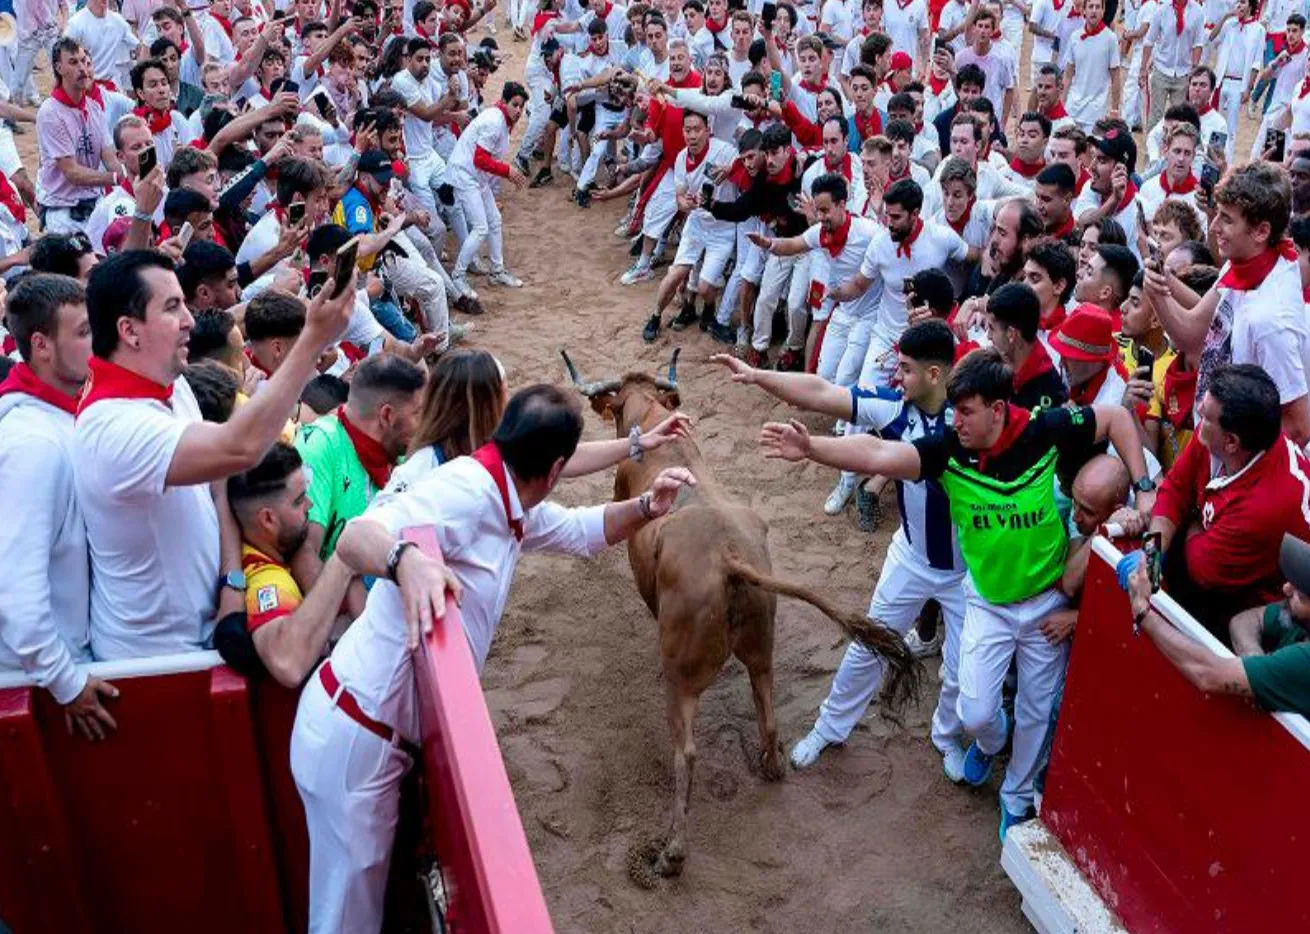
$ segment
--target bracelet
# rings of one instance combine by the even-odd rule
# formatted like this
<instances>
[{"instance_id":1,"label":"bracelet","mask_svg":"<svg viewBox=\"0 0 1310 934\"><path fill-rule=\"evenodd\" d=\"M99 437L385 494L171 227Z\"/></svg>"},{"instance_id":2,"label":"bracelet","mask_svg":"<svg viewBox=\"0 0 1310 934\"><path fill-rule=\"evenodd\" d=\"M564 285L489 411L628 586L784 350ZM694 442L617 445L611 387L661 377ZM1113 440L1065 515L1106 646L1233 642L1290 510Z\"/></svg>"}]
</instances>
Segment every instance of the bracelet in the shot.
<instances>
[{"instance_id":1,"label":"bracelet","mask_svg":"<svg viewBox=\"0 0 1310 934\"><path fill-rule=\"evenodd\" d=\"M398 584L397 575L398 567L405 551L412 547L416 547L416 542L402 539L396 542L390 550L385 565L385 577L393 583Z\"/></svg>"},{"instance_id":2,"label":"bracelet","mask_svg":"<svg viewBox=\"0 0 1310 934\"><path fill-rule=\"evenodd\" d=\"M134 210L132 217L133 220L145 223L153 224L153 215L149 213Z\"/></svg>"},{"instance_id":3,"label":"bracelet","mask_svg":"<svg viewBox=\"0 0 1310 934\"><path fill-rule=\"evenodd\" d=\"M638 507L643 517L648 521L653 520L654 517L651 510L651 495L648 491L639 496L637 501Z\"/></svg>"},{"instance_id":4,"label":"bracelet","mask_svg":"<svg viewBox=\"0 0 1310 934\"><path fill-rule=\"evenodd\" d=\"M1141 612L1134 615L1133 626L1133 632L1134 636L1139 635L1144 621L1149 613L1151 608L1149 603Z\"/></svg>"}]
</instances>

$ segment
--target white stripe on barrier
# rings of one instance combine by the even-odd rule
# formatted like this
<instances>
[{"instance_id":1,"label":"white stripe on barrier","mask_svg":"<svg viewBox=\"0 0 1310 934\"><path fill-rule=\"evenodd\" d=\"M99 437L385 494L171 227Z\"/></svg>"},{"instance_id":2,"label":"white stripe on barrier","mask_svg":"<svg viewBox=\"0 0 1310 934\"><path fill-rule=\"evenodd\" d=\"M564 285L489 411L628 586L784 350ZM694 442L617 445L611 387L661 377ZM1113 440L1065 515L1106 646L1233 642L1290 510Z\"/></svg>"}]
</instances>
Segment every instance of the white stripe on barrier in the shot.
<instances>
[{"instance_id":1,"label":"white stripe on barrier","mask_svg":"<svg viewBox=\"0 0 1310 934\"><path fill-rule=\"evenodd\" d=\"M109 681L141 677L158 676L207 670L224 664L221 657L217 651L198 651L193 652L143 658L96 662L81 667L89 674ZM21 672L0 672L0 690L38 685L34 679Z\"/></svg>"},{"instance_id":2,"label":"white stripe on barrier","mask_svg":"<svg viewBox=\"0 0 1310 934\"><path fill-rule=\"evenodd\" d=\"M1152 596L1152 606L1176 628L1222 658L1232 658L1237 657L1166 593L1161 592ZM1302 716L1284 712L1278 712L1271 715L1308 750L1310 750L1310 723ZM1098 535L1093 542L1095 552L1114 569L1123 555L1109 540Z\"/></svg>"}]
</instances>

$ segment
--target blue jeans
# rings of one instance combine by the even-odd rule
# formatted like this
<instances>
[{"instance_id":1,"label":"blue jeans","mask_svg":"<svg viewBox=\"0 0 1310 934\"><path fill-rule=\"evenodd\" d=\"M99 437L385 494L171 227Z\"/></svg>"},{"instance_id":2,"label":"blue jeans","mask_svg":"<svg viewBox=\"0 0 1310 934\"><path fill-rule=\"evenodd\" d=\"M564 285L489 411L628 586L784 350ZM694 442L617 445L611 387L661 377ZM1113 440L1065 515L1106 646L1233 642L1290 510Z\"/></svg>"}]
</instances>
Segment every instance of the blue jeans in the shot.
<instances>
[{"instance_id":1,"label":"blue jeans","mask_svg":"<svg viewBox=\"0 0 1310 934\"><path fill-rule=\"evenodd\" d=\"M370 302L371 310L378 322L396 339L410 344L416 339L418 332L416 326L405 317L397 304L387 299L375 299Z\"/></svg>"}]
</instances>

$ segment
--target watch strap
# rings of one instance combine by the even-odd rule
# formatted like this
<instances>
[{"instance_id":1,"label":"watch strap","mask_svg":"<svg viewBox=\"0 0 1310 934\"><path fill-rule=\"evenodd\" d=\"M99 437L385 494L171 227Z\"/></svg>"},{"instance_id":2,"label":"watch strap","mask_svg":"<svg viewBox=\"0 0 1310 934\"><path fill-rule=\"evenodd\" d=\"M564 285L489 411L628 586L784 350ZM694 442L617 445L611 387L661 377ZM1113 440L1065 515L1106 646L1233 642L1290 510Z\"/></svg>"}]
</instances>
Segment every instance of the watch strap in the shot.
<instances>
[{"instance_id":1,"label":"watch strap","mask_svg":"<svg viewBox=\"0 0 1310 934\"><path fill-rule=\"evenodd\" d=\"M412 547L416 547L416 542L401 539L397 541L392 547L388 555L385 570L385 577L393 583L398 583L396 576L398 566L406 549Z\"/></svg>"}]
</instances>

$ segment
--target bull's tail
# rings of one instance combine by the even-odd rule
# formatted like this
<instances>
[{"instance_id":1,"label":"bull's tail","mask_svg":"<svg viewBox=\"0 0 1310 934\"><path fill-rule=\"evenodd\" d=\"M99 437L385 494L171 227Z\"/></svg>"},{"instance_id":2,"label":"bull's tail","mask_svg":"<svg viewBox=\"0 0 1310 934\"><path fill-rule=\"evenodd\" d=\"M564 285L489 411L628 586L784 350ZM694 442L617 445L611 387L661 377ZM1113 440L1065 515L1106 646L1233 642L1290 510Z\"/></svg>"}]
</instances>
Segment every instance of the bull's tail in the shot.
<instances>
[{"instance_id":1,"label":"bull's tail","mask_svg":"<svg viewBox=\"0 0 1310 934\"><path fill-rule=\"evenodd\" d=\"M899 719L900 714L910 703L917 702L920 692L922 665L913 655L900 634L881 623L870 619L863 614L845 612L814 591L794 583L764 574L731 551L725 550L721 555L730 576L767 591L801 600L815 607L837 624L847 636L883 658L888 670L882 686L881 697L884 709L893 719Z\"/></svg>"}]
</instances>

